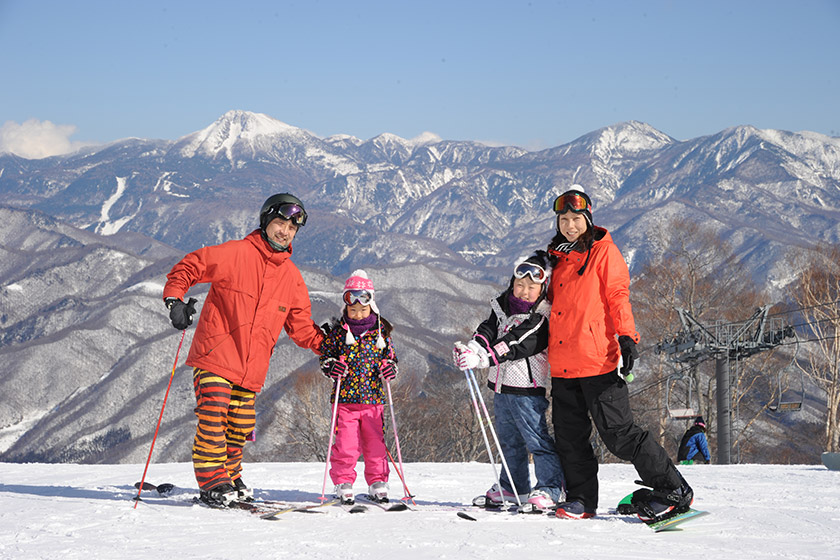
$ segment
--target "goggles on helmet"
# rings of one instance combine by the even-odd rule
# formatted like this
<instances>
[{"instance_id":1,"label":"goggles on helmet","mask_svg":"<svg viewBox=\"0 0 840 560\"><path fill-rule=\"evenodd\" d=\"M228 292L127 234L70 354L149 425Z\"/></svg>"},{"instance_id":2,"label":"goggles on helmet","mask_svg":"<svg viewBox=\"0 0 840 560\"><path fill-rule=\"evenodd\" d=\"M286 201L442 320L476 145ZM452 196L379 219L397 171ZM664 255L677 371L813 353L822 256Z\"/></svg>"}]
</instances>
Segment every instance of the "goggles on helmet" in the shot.
<instances>
[{"instance_id":1,"label":"goggles on helmet","mask_svg":"<svg viewBox=\"0 0 840 560\"><path fill-rule=\"evenodd\" d=\"M567 209L577 213L583 212L588 210L591 212L591 206L585 197L578 193L570 192L559 196L555 200L553 206L555 213L564 213Z\"/></svg>"},{"instance_id":2,"label":"goggles on helmet","mask_svg":"<svg viewBox=\"0 0 840 560\"><path fill-rule=\"evenodd\" d=\"M526 276L530 276L533 281L540 284L544 283L547 277L546 271L538 265L527 262L523 262L516 267L514 271L514 277L518 279L524 278Z\"/></svg>"},{"instance_id":3,"label":"goggles on helmet","mask_svg":"<svg viewBox=\"0 0 840 560\"><path fill-rule=\"evenodd\" d=\"M364 305L368 305L373 299L373 295L367 290L349 290L344 292L343 296L343 300L347 306L357 303Z\"/></svg>"},{"instance_id":4,"label":"goggles on helmet","mask_svg":"<svg viewBox=\"0 0 840 560\"><path fill-rule=\"evenodd\" d=\"M278 217L290 221L298 227L305 225L307 219L307 215L303 208L297 204L291 203L279 203L269 208L266 213L270 217L269 222L272 217Z\"/></svg>"}]
</instances>

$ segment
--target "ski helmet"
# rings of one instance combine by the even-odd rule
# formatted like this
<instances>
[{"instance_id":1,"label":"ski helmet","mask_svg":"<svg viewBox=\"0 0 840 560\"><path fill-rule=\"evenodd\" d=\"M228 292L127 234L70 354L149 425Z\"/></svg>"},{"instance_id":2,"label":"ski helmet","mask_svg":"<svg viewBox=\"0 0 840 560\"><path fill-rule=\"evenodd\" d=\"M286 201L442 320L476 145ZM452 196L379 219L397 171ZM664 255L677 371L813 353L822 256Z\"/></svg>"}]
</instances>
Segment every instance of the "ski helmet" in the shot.
<instances>
[{"instance_id":1,"label":"ski helmet","mask_svg":"<svg viewBox=\"0 0 840 560\"><path fill-rule=\"evenodd\" d=\"M279 217L287 220L291 220L297 226L301 227L306 224L307 215L302 202L296 197L288 193L281 193L273 195L266 200L260 211L260 229L264 232L267 225L275 218Z\"/></svg>"}]
</instances>

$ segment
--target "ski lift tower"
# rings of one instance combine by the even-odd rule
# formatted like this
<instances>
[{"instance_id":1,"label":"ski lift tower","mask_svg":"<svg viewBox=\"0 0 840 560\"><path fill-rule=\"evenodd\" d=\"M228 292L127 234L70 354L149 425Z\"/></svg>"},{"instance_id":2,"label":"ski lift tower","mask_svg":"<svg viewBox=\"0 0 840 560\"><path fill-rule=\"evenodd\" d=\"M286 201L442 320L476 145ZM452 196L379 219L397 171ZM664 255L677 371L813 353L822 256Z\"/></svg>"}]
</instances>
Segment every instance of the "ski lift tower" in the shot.
<instances>
[{"instance_id":1,"label":"ski lift tower","mask_svg":"<svg viewBox=\"0 0 840 560\"><path fill-rule=\"evenodd\" d=\"M780 345L785 338L794 336L793 327L783 324L779 319L768 319L769 305L756 310L752 317L741 323L730 323L718 322L710 327L704 326L683 309L677 308L682 326L682 330L670 340L660 342L656 348L658 353L665 353L670 361L682 364L696 364L709 358L715 359L718 428L717 432L718 464L731 464L731 422L732 418L731 385L729 367L730 360L745 358Z\"/></svg>"}]
</instances>

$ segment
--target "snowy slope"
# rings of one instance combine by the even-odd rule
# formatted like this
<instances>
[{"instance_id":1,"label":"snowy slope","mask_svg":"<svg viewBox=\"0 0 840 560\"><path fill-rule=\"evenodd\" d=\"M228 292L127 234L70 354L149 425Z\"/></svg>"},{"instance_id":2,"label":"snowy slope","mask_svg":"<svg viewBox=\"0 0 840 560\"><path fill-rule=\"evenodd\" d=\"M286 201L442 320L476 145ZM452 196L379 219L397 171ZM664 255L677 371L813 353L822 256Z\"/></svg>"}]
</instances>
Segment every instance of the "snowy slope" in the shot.
<instances>
[{"instance_id":1,"label":"snowy slope","mask_svg":"<svg viewBox=\"0 0 840 560\"><path fill-rule=\"evenodd\" d=\"M776 557L803 559L840 558L840 473L818 466L716 465L683 467L682 472L696 490L695 508L712 511L712 515L685 525L682 531L655 534L635 518L614 516L578 521L539 516L476 513L477 523L458 518L452 510L387 513L377 509L354 516L334 507L317 514L287 514L272 523L238 511L215 511L188 504L195 489L190 464L152 464L147 479L156 482L170 481L186 489L157 504L149 499L134 509L132 483L141 477L143 465L0 464L0 559L109 559L113 558L244 559L254 560L296 558L318 559L421 558L621 558L740 559ZM420 506L463 504L485 489L493 475L489 464L419 464L406 464L407 483ZM324 469L323 463L246 463L246 477L263 498L318 501ZM601 514L634 487L635 472L630 465L610 464L601 466ZM392 494L401 483L392 475ZM360 477L355 491L363 491Z\"/></svg>"}]
</instances>

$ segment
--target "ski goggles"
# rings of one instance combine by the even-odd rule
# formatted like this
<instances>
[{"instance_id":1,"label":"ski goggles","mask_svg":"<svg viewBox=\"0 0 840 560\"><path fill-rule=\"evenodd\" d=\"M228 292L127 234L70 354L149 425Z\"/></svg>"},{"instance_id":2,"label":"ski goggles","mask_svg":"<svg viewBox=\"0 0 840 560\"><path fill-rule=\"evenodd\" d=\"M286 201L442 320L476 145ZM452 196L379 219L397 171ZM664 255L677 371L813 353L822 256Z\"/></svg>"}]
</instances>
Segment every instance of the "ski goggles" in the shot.
<instances>
[{"instance_id":1,"label":"ski goggles","mask_svg":"<svg viewBox=\"0 0 840 560\"><path fill-rule=\"evenodd\" d=\"M591 212L591 205L583 195L574 192L570 192L559 196L555 200L553 206L555 213L562 213L568 210L570 210L577 213L587 211L587 210Z\"/></svg>"},{"instance_id":2,"label":"ski goggles","mask_svg":"<svg viewBox=\"0 0 840 560\"><path fill-rule=\"evenodd\" d=\"M373 294L366 290L349 290L344 292L343 296L343 300L346 305L352 305L359 302L362 305L368 305L373 299Z\"/></svg>"},{"instance_id":3,"label":"ski goggles","mask_svg":"<svg viewBox=\"0 0 840 560\"><path fill-rule=\"evenodd\" d=\"M544 283L548 275L544 269L538 265L532 263L524 262L516 267L514 271L514 278L521 279L530 276L533 281L540 284Z\"/></svg>"},{"instance_id":4,"label":"ski goggles","mask_svg":"<svg viewBox=\"0 0 840 560\"><path fill-rule=\"evenodd\" d=\"M280 217L291 222L299 227L305 225L307 219L307 215L303 208L297 204L291 203L280 203L269 208L267 213L270 217L275 216Z\"/></svg>"}]
</instances>

